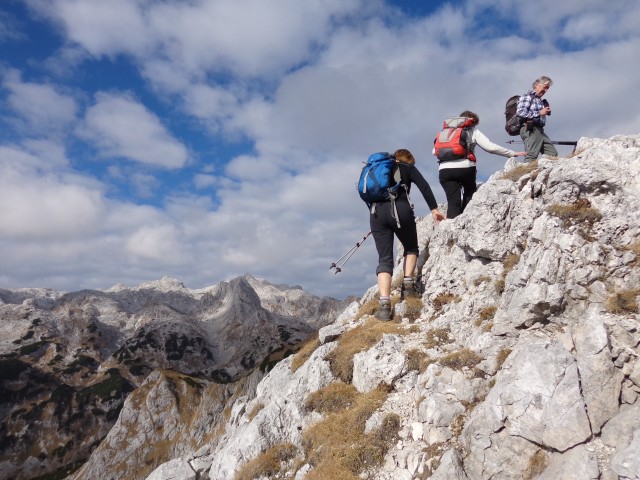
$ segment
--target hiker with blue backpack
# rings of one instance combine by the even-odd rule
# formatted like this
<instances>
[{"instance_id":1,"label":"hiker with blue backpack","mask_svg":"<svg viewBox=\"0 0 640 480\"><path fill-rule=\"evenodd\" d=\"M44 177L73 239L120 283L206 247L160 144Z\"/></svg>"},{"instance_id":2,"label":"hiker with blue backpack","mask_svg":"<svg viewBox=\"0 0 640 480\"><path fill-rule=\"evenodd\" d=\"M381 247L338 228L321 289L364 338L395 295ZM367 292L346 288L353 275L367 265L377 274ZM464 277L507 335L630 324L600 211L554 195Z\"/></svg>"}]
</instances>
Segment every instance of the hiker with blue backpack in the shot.
<instances>
[{"instance_id":1,"label":"hiker with blue backpack","mask_svg":"<svg viewBox=\"0 0 640 480\"><path fill-rule=\"evenodd\" d=\"M447 219L453 219L460 215L465 209L477 189L477 178L476 158L474 152L476 145L489 153L509 157L524 156L526 152L516 152L496 144L489 140L477 127L479 123L479 117L476 113L466 110L457 117L447 118L444 122L443 128L434 141L434 148L432 153L437 157L439 165L439 181L446 195L447 201Z\"/></svg>"},{"instance_id":2,"label":"hiker with blue backpack","mask_svg":"<svg viewBox=\"0 0 640 480\"><path fill-rule=\"evenodd\" d=\"M368 205L370 212L370 226L378 254L378 264L376 272L381 305L375 313L376 318L385 321L392 320L390 298L392 278L394 266L394 235L398 238L404 249L404 270L403 289L405 297L418 297L420 294L414 281L414 272L419 251L415 215L409 196L411 185L415 184L430 208L433 219L436 223L445 219L444 215L437 209L437 202L427 181L415 166L415 159L409 150L399 149L393 155L383 152L371 155L362 171L358 187L361 197Z\"/></svg>"},{"instance_id":3,"label":"hiker with blue backpack","mask_svg":"<svg viewBox=\"0 0 640 480\"><path fill-rule=\"evenodd\" d=\"M542 99L553 83L549 77L542 76L533 82L531 90L521 96L517 104L516 114L519 120L520 128L519 132L526 149L526 153L525 162L530 162L537 159L539 154L543 154L549 156L557 157L558 153L554 145L544 131L546 123L547 117L551 115L551 110L547 101Z\"/></svg>"}]
</instances>

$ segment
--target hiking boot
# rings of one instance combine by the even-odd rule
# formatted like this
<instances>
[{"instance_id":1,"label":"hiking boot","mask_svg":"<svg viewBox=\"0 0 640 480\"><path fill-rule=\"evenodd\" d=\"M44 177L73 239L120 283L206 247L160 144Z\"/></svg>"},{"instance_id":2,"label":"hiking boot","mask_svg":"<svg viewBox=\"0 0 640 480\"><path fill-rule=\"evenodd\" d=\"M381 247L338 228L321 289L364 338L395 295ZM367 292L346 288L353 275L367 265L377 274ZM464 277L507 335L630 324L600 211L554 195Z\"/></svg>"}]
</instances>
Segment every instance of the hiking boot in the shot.
<instances>
[{"instance_id":1,"label":"hiking boot","mask_svg":"<svg viewBox=\"0 0 640 480\"><path fill-rule=\"evenodd\" d=\"M378 309L374 314L374 315L378 320L385 321L390 321L391 319L391 304L386 302L385 303L381 303Z\"/></svg>"},{"instance_id":2,"label":"hiking boot","mask_svg":"<svg viewBox=\"0 0 640 480\"><path fill-rule=\"evenodd\" d=\"M403 281L402 290L402 298L421 298L421 294L419 288L415 283L413 279L408 281Z\"/></svg>"}]
</instances>

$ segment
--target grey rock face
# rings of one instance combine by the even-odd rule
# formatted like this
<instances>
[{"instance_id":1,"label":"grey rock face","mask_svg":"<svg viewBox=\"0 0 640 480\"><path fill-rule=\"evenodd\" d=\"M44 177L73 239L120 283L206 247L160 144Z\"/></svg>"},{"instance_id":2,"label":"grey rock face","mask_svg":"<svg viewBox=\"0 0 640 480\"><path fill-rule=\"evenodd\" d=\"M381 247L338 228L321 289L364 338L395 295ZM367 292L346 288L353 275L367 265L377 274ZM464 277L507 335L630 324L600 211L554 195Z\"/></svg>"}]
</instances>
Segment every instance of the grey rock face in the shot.
<instances>
[{"instance_id":1,"label":"grey rock face","mask_svg":"<svg viewBox=\"0 0 640 480\"><path fill-rule=\"evenodd\" d=\"M464 470L462 456L456 449L449 449L442 457L441 462L439 467L430 478L433 480L469 480Z\"/></svg>"},{"instance_id":2,"label":"grey rock face","mask_svg":"<svg viewBox=\"0 0 640 480\"><path fill-rule=\"evenodd\" d=\"M577 367L573 356L559 344L547 341L519 344L504 365L502 371L498 374L496 383L482 405L474 411L471 417L472 422L481 416L483 420L474 424L489 427L489 431L496 432L504 429L512 436L516 436L559 451L564 451L586 440L592 434L581 394ZM469 442L473 442L477 431L470 428L465 435Z\"/></svg>"},{"instance_id":3,"label":"grey rock face","mask_svg":"<svg viewBox=\"0 0 640 480\"><path fill-rule=\"evenodd\" d=\"M611 460L611 468L622 480L640 478L640 430L636 430L633 434L631 441L626 448L619 448Z\"/></svg>"},{"instance_id":4,"label":"grey rock face","mask_svg":"<svg viewBox=\"0 0 640 480\"><path fill-rule=\"evenodd\" d=\"M376 349L372 349L355 355L353 361L353 378L352 382L358 391L363 392L367 392L377 387L381 382L390 385L400 376L404 369L405 357L401 352L402 346L402 342L397 336L391 335L384 335Z\"/></svg>"},{"instance_id":5,"label":"grey rock face","mask_svg":"<svg viewBox=\"0 0 640 480\"><path fill-rule=\"evenodd\" d=\"M561 455L556 455L552 457L542 474L536 480L554 480L558 479L569 480L598 480L600 477L600 472L598 466L597 456L594 450L588 448L583 445L579 445Z\"/></svg>"},{"instance_id":6,"label":"grey rock face","mask_svg":"<svg viewBox=\"0 0 640 480\"><path fill-rule=\"evenodd\" d=\"M317 459L328 445L310 455L304 440L313 425L331 416L306 408L308 396L338 381L329 360L335 352L352 352L346 360L353 369L351 392L361 396L376 391L376 386L387 385L381 405L364 420L365 434L372 434L390 416L399 419L397 435L389 438L382 455L351 473L375 480L417 479L623 479L638 477L640 325L638 298L640 276L640 135L606 139L581 139L574 157L555 160L545 159L523 166L511 161L483 185L462 215L435 226L429 217L418 220L421 245L428 243L430 254L422 272L426 287L420 306L403 301L396 306L393 332L358 315L358 306L350 305L322 334L316 348L296 370L292 358L281 361L254 387L230 399L224 425L211 421L210 437L189 448L184 442L173 460L148 473L152 480L175 478L195 472L203 479L228 480L251 460L263 461L274 446L288 445L294 458L278 460L275 473L263 473L261 478L314 478L319 469ZM372 344L348 334L366 324L377 336ZM359 302L361 307L377 296L373 286ZM121 422L138 411L133 404L124 407ZM161 388L145 402L161 406ZM393 281L402 274L399 255ZM198 420L199 432L204 436L206 420ZM344 405L340 414L356 414ZM106 455L100 466L110 468ZM276 292L269 303L276 309Z\"/></svg>"},{"instance_id":7,"label":"grey rock face","mask_svg":"<svg viewBox=\"0 0 640 480\"><path fill-rule=\"evenodd\" d=\"M573 339L576 351L577 364L581 381L581 386L591 426L593 433L598 433L603 425L618 411L618 405L624 373L615 367L611 355L608 335L604 321L594 312L589 312L586 317L574 330Z\"/></svg>"}]
</instances>

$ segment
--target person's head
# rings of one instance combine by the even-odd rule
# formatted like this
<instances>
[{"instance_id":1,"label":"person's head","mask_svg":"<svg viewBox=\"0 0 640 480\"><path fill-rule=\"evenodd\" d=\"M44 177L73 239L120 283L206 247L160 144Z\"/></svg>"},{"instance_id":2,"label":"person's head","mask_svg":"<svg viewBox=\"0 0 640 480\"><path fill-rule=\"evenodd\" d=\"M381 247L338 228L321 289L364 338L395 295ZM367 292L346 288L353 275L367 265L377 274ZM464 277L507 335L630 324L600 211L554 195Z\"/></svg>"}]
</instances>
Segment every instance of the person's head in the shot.
<instances>
[{"instance_id":1,"label":"person's head","mask_svg":"<svg viewBox=\"0 0 640 480\"><path fill-rule=\"evenodd\" d=\"M468 111L463 111L460 115L460 117L471 118L474 120L473 124L474 126L479 124L479 117L476 113L466 110Z\"/></svg>"},{"instance_id":2,"label":"person's head","mask_svg":"<svg viewBox=\"0 0 640 480\"><path fill-rule=\"evenodd\" d=\"M552 85L553 81L549 77L545 76L541 76L533 82L532 86L537 95L541 97L545 94Z\"/></svg>"},{"instance_id":3,"label":"person's head","mask_svg":"<svg viewBox=\"0 0 640 480\"><path fill-rule=\"evenodd\" d=\"M415 159L411 152L409 150L405 149L398 149L394 154L395 157L397 162L405 163L410 165L414 165L415 163Z\"/></svg>"}]
</instances>

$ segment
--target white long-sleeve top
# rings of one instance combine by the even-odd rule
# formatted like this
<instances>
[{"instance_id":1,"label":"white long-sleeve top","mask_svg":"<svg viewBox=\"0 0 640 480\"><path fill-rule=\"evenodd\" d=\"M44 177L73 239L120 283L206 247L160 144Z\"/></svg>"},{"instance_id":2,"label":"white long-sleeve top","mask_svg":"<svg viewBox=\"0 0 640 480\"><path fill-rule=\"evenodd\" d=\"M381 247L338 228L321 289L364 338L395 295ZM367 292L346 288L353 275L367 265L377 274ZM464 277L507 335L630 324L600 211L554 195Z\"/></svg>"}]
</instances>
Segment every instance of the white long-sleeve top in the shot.
<instances>
[{"instance_id":1,"label":"white long-sleeve top","mask_svg":"<svg viewBox=\"0 0 640 480\"><path fill-rule=\"evenodd\" d=\"M494 143L476 127L469 127L471 142L470 148L472 152L477 145L488 153L500 155L506 157L513 157L517 153ZM466 159L460 159L462 160L442 162L439 165L439 169L460 168L472 167L476 166L476 162ZM431 152L435 155L435 149Z\"/></svg>"}]
</instances>

